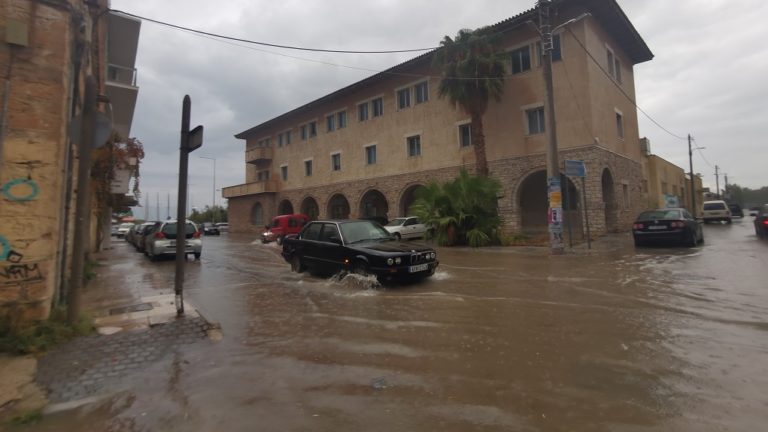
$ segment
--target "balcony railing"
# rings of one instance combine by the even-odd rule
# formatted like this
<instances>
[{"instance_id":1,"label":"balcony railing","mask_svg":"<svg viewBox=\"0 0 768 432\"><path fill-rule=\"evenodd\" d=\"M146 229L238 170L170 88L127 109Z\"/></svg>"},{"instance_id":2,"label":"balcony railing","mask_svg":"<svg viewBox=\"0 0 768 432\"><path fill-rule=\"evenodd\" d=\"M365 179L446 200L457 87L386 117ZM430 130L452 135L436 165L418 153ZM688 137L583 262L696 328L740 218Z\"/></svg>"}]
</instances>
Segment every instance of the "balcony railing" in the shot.
<instances>
[{"instance_id":1,"label":"balcony railing","mask_svg":"<svg viewBox=\"0 0 768 432\"><path fill-rule=\"evenodd\" d=\"M263 161L267 161L272 160L273 156L273 149L270 147L257 147L246 151L245 159L247 163L254 164Z\"/></svg>"},{"instance_id":2,"label":"balcony railing","mask_svg":"<svg viewBox=\"0 0 768 432\"><path fill-rule=\"evenodd\" d=\"M262 181L243 184L234 186L226 187L222 189L222 196L225 198L230 198L263 193L272 193L276 192L275 183L271 180L266 181Z\"/></svg>"},{"instance_id":3,"label":"balcony railing","mask_svg":"<svg viewBox=\"0 0 768 432\"><path fill-rule=\"evenodd\" d=\"M137 72L136 68L130 68L113 64L109 64L107 70L107 80L131 86L136 87Z\"/></svg>"}]
</instances>

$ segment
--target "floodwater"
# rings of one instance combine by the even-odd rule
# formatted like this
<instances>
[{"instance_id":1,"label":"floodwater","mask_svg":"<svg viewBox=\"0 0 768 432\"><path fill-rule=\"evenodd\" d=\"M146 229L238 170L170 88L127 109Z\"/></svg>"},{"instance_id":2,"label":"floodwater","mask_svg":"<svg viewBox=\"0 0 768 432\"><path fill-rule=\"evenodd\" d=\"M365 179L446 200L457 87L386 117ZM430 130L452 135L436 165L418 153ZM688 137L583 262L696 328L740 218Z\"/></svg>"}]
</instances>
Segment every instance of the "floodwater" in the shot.
<instances>
[{"instance_id":1,"label":"floodwater","mask_svg":"<svg viewBox=\"0 0 768 432\"><path fill-rule=\"evenodd\" d=\"M768 242L756 240L750 217L730 225L705 225L705 246L694 248L634 248L628 233L602 238L590 252L583 248L553 258L544 250L531 248L439 249L440 268L433 278L419 283L381 287L359 276L330 279L292 273L274 244L265 245L231 234L205 238L202 262L187 265L186 298L223 327L223 340L192 345L129 380L110 397L78 410L49 416L31 430L208 431L746 431L765 430L768 419L768 285L764 276L768 263ZM140 290L143 295L173 290L173 260L152 264L138 254L119 256L131 262L121 289Z\"/></svg>"}]
</instances>

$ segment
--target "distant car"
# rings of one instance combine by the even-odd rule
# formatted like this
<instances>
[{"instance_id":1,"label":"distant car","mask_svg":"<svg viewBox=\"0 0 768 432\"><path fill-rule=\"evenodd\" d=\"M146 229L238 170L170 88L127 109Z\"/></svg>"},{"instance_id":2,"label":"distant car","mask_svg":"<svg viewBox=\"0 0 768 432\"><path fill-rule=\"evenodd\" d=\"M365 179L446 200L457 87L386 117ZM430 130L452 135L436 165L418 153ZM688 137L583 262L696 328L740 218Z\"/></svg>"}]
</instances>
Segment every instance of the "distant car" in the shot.
<instances>
[{"instance_id":1,"label":"distant car","mask_svg":"<svg viewBox=\"0 0 768 432\"><path fill-rule=\"evenodd\" d=\"M735 203L727 204L732 216L733 217L737 217L742 218L744 217L744 213L740 205Z\"/></svg>"},{"instance_id":2,"label":"distant car","mask_svg":"<svg viewBox=\"0 0 768 432\"><path fill-rule=\"evenodd\" d=\"M164 255L176 255L177 227L177 221L172 219L167 221L158 222L153 226L151 235L148 236L145 241L145 252L152 262ZM184 251L185 255L192 254L197 259L201 258L202 248L202 241L201 237L202 233L192 221L186 221L185 236L185 246Z\"/></svg>"},{"instance_id":3,"label":"distant car","mask_svg":"<svg viewBox=\"0 0 768 432\"><path fill-rule=\"evenodd\" d=\"M115 224L114 223L111 227L111 236L117 236L118 234L119 225Z\"/></svg>"},{"instance_id":4,"label":"distant car","mask_svg":"<svg viewBox=\"0 0 768 432\"><path fill-rule=\"evenodd\" d=\"M136 231L139 226L137 225L132 225L129 229L124 235L126 242L135 246Z\"/></svg>"},{"instance_id":5,"label":"distant car","mask_svg":"<svg viewBox=\"0 0 768 432\"><path fill-rule=\"evenodd\" d=\"M218 227L212 223L210 222L204 222L201 226L204 235L220 235L220 231Z\"/></svg>"},{"instance_id":6,"label":"distant car","mask_svg":"<svg viewBox=\"0 0 768 432\"><path fill-rule=\"evenodd\" d=\"M758 206L754 206L749 208L749 215L752 216L756 216L760 210L760 207Z\"/></svg>"},{"instance_id":7,"label":"distant car","mask_svg":"<svg viewBox=\"0 0 768 432\"><path fill-rule=\"evenodd\" d=\"M123 223L118 226L117 233L117 237L120 238L124 238L125 236L128 232L130 228L134 226L134 224L132 223Z\"/></svg>"},{"instance_id":8,"label":"distant car","mask_svg":"<svg viewBox=\"0 0 768 432\"><path fill-rule=\"evenodd\" d=\"M432 276L439 264L435 250L427 245L412 243L404 243L397 240L377 223L363 220L310 221L298 235L288 235L283 242L282 257L290 263L293 271L301 272L306 269L329 274L345 271L360 274L373 274L380 280L402 278L420 278Z\"/></svg>"},{"instance_id":9,"label":"distant car","mask_svg":"<svg viewBox=\"0 0 768 432\"><path fill-rule=\"evenodd\" d=\"M766 204L761 207L758 210L753 221L756 235L762 239L768 239L768 204Z\"/></svg>"},{"instance_id":10,"label":"distant car","mask_svg":"<svg viewBox=\"0 0 768 432\"><path fill-rule=\"evenodd\" d=\"M153 226L158 222L146 222L137 226L134 236L134 240L133 243L137 251L144 252L145 248L145 243L147 236L151 234Z\"/></svg>"},{"instance_id":11,"label":"distant car","mask_svg":"<svg viewBox=\"0 0 768 432\"><path fill-rule=\"evenodd\" d=\"M219 222L221 223L216 223L215 225L219 230L221 232L227 232L229 227L229 226L227 222Z\"/></svg>"},{"instance_id":12,"label":"distant car","mask_svg":"<svg viewBox=\"0 0 768 432\"><path fill-rule=\"evenodd\" d=\"M642 246L654 242L669 242L681 244L691 247L695 247L699 243L704 241L702 221L694 218L686 209L678 208L666 208L642 212L636 219L632 228L635 246Z\"/></svg>"},{"instance_id":13,"label":"distant car","mask_svg":"<svg viewBox=\"0 0 768 432\"><path fill-rule=\"evenodd\" d=\"M400 217L392 220L387 224L383 226L388 232L392 234L398 239L422 238L426 235L427 229L426 225L422 224L417 217Z\"/></svg>"},{"instance_id":14,"label":"distant car","mask_svg":"<svg viewBox=\"0 0 768 432\"><path fill-rule=\"evenodd\" d=\"M702 218L705 223L724 221L729 224L732 224L731 213L725 201L721 200L713 200L711 201L705 201L702 206Z\"/></svg>"},{"instance_id":15,"label":"distant car","mask_svg":"<svg viewBox=\"0 0 768 432\"><path fill-rule=\"evenodd\" d=\"M292 234L296 234L302 230L306 223L310 220L309 216L302 214L291 214L289 215L280 215L273 218L270 224L265 226L265 231L262 233L261 238L262 243L268 243L275 240L278 245L281 245L286 235Z\"/></svg>"}]
</instances>

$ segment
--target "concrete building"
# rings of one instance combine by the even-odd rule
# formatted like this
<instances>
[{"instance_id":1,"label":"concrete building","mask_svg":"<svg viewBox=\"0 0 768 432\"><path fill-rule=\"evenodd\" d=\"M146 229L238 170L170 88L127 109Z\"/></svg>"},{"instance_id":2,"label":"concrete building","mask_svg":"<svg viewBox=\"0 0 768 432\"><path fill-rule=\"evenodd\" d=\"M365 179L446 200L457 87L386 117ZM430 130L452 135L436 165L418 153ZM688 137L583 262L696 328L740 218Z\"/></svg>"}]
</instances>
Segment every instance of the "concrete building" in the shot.
<instances>
[{"instance_id":1,"label":"concrete building","mask_svg":"<svg viewBox=\"0 0 768 432\"><path fill-rule=\"evenodd\" d=\"M414 199L414 191L432 181L446 181L455 178L461 169L475 170L468 114L437 96L440 72L431 66L434 52L429 52L261 123L235 136L245 141L246 183L225 188L222 195L228 199L230 229L234 232L258 232L273 215L299 212L322 218L377 216L393 217L405 215ZM579 237L583 235L582 201L585 193L592 233L627 230L638 211L646 206L641 192L643 176L636 110L633 66L654 57L615 0L557 0L554 27L588 11L590 15L556 31L553 71L559 157L586 161L586 188L573 178L562 184L569 197L564 203L566 220L571 219ZM493 25L493 29L503 35L503 48L508 52L507 77L501 102L491 102L483 119L490 175L500 180L504 190L498 201L505 231L546 235L548 209L546 183L545 85L541 67L539 35L527 22L538 22L538 10L531 9Z\"/></svg>"},{"instance_id":2,"label":"concrete building","mask_svg":"<svg viewBox=\"0 0 768 432\"><path fill-rule=\"evenodd\" d=\"M0 4L0 64L2 68L0 115L0 258L0 318L9 315L18 320L46 319L52 305L66 289L73 239L75 191L78 156L76 151L78 134L74 132L71 120L82 111L85 76L95 76L99 93L110 98L111 117L116 130L128 137L137 91L134 66L140 22L108 12L108 1L62 0L35 1L31 0L3 0ZM91 239L95 238L95 223L91 223Z\"/></svg>"}]
</instances>

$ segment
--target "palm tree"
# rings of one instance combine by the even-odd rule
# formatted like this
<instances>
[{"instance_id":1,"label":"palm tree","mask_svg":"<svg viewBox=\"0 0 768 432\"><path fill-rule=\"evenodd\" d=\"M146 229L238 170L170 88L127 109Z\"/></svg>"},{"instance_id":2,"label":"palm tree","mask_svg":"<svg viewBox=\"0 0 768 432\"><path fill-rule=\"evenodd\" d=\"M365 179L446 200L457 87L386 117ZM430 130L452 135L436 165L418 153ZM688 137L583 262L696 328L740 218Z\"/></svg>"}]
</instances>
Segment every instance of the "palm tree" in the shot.
<instances>
[{"instance_id":1,"label":"palm tree","mask_svg":"<svg viewBox=\"0 0 768 432\"><path fill-rule=\"evenodd\" d=\"M503 55L499 48L500 38L489 26L472 31L465 29L459 31L455 39L445 36L435 54L433 65L442 70L442 79L439 86L439 97L448 97L451 104L457 104L471 116L471 141L474 147L477 175L487 178L488 170L482 119L491 98L499 101L503 93L505 70Z\"/></svg>"}]
</instances>

